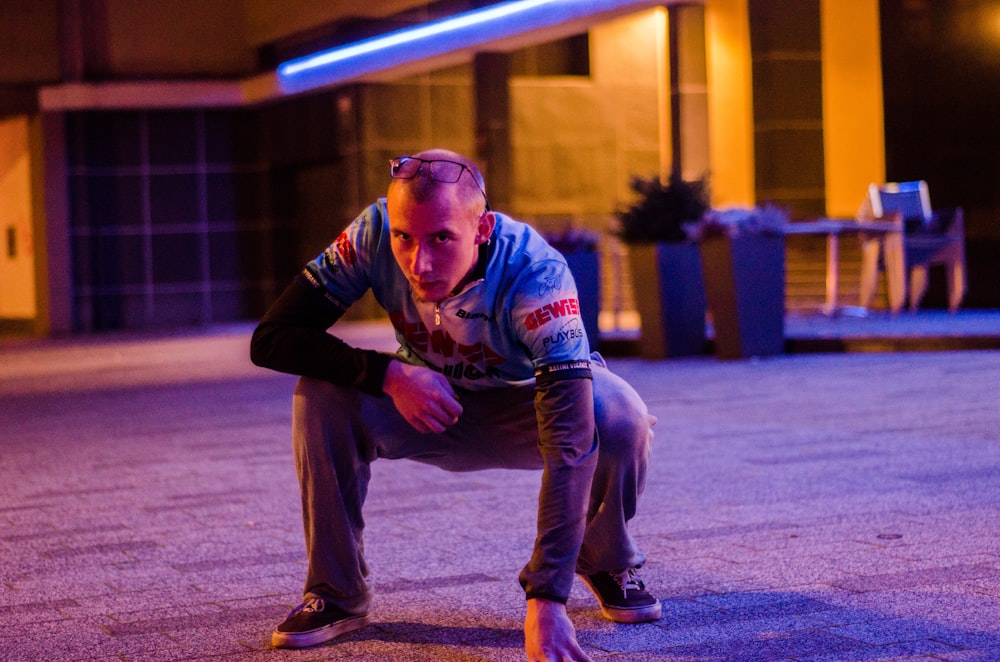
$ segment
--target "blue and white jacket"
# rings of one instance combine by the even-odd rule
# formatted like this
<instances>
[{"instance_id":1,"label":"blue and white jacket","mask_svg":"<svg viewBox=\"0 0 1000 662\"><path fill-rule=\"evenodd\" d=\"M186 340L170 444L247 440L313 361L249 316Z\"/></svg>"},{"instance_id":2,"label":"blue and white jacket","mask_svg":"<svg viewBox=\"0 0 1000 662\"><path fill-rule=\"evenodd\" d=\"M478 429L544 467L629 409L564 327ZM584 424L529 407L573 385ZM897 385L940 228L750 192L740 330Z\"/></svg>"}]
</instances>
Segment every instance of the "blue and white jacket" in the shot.
<instances>
[{"instance_id":1,"label":"blue and white jacket","mask_svg":"<svg viewBox=\"0 0 1000 662\"><path fill-rule=\"evenodd\" d=\"M406 279L391 253L388 217L384 198L366 209L305 271L307 279L344 310L370 290L389 315L402 349L402 356L444 373L457 388L472 390L529 385L535 380L579 375L590 368L588 341L583 326L575 284L562 255L547 244L533 228L497 212L492 242L482 247L478 277L457 294L437 304L413 299Z\"/></svg>"}]
</instances>

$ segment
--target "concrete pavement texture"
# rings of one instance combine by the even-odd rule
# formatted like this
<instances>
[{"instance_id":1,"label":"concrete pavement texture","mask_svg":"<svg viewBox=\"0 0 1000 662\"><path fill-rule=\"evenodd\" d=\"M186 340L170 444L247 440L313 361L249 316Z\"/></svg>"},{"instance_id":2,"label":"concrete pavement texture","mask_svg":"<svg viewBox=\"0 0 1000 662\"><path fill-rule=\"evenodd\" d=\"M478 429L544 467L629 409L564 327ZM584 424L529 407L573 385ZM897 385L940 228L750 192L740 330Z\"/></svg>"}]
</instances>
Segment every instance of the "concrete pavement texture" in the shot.
<instances>
[{"instance_id":1,"label":"concrete pavement texture","mask_svg":"<svg viewBox=\"0 0 1000 662\"><path fill-rule=\"evenodd\" d=\"M305 570L298 491L289 448L290 400L295 378L254 368L247 359L248 327L229 327L173 336L121 336L0 344L0 660L38 660L523 660L524 599L516 578L532 547L539 473L507 471L453 474L411 462L376 461L367 510L366 546L376 595L370 626L325 646L298 652L270 649L270 631L298 601ZM582 646L594 660L735 661L1000 660L1000 350L803 354L726 362L707 357L661 361L611 357L609 366L633 384L659 419L648 481L632 530L649 558L642 577L664 604L661 621L626 626L603 621L591 594L577 581L568 606ZM350 340L389 350L392 340L380 324L341 325Z\"/></svg>"}]
</instances>

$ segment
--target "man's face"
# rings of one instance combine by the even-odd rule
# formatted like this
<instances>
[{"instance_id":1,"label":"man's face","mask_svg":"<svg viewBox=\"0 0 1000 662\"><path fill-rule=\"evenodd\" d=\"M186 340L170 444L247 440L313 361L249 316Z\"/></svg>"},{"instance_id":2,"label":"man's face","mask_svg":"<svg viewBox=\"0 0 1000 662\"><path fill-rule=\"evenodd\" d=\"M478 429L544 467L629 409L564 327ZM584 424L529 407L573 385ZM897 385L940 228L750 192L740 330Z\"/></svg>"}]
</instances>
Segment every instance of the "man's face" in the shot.
<instances>
[{"instance_id":1,"label":"man's face","mask_svg":"<svg viewBox=\"0 0 1000 662\"><path fill-rule=\"evenodd\" d=\"M492 227L490 214L479 216L458 198L455 187L442 186L435 197L421 202L414 200L408 188L401 186L391 188L387 202L389 216L392 252L417 298L438 303L468 283L478 258L478 246L486 240Z\"/></svg>"}]
</instances>

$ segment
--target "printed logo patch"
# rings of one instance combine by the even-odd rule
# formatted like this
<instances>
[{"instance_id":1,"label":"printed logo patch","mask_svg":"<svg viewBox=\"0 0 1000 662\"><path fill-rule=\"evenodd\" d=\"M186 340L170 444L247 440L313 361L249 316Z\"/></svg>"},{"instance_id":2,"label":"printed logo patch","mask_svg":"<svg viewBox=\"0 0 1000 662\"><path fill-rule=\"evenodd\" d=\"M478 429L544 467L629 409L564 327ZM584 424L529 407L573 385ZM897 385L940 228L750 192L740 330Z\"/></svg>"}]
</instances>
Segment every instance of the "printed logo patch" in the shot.
<instances>
[{"instance_id":1,"label":"printed logo patch","mask_svg":"<svg viewBox=\"0 0 1000 662\"><path fill-rule=\"evenodd\" d=\"M562 281L563 273L561 272L545 277L539 287L538 296L543 297L549 294L549 293L558 291L562 289Z\"/></svg>"},{"instance_id":2,"label":"printed logo patch","mask_svg":"<svg viewBox=\"0 0 1000 662\"><path fill-rule=\"evenodd\" d=\"M459 308L456 314L458 318L470 320L475 320L480 319L488 323L493 321L493 318L489 315L485 313L472 312Z\"/></svg>"},{"instance_id":3,"label":"printed logo patch","mask_svg":"<svg viewBox=\"0 0 1000 662\"><path fill-rule=\"evenodd\" d=\"M581 339L585 337L585 333L578 318L566 322L563 326L554 333L547 336L543 339L543 347L549 348L561 345L572 340Z\"/></svg>"},{"instance_id":4,"label":"printed logo patch","mask_svg":"<svg viewBox=\"0 0 1000 662\"><path fill-rule=\"evenodd\" d=\"M556 373L567 371L590 371L591 365L590 361L584 360L577 360L543 366L535 370L535 377L539 378L552 375Z\"/></svg>"},{"instance_id":5,"label":"printed logo patch","mask_svg":"<svg viewBox=\"0 0 1000 662\"><path fill-rule=\"evenodd\" d=\"M538 308L527 316L525 320L525 327L529 330L534 330L555 319L570 315L579 315L580 312L578 300L574 298L566 298L550 303Z\"/></svg>"},{"instance_id":6,"label":"printed logo patch","mask_svg":"<svg viewBox=\"0 0 1000 662\"><path fill-rule=\"evenodd\" d=\"M354 247L346 232L342 232L334 241L333 244L345 263L352 266L357 260L357 255Z\"/></svg>"}]
</instances>

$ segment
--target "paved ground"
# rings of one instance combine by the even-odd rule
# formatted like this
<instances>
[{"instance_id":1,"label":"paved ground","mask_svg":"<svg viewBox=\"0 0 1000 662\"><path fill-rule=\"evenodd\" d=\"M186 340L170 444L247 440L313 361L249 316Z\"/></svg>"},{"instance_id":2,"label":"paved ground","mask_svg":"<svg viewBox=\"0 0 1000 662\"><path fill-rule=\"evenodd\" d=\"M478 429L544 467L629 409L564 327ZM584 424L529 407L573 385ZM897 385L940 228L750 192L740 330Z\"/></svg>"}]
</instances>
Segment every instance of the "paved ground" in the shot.
<instances>
[{"instance_id":1,"label":"paved ground","mask_svg":"<svg viewBox=\"0 0 1000 662\"><path fill-rule=\"evenodd\" d=\"M269 631L298 600L304 569L297 494L288 441L291 378L255 369L246 360L247 327L168 337L124 336L0 345L0 660L521 660L523 597L515 578L531 547L538 475L527 471L453 475L412 463L377 462L368 513L367 543L377 594L373 625L332 645L300 652L270 650ZM582 643L595 660L743 661L770 660L1000 660L1000 350L792 355L763 360L720 362L711 357L656 362L614 357L610 365L636 385L660 420L651 475L634 530L650 559L643 576L664 601L664 617L657 623L628 626L603 622L589 593L578 584L568 605ZM388 338L380 326L354 325L350 333L383 346Z\"/></svg>"}]
</instances>

